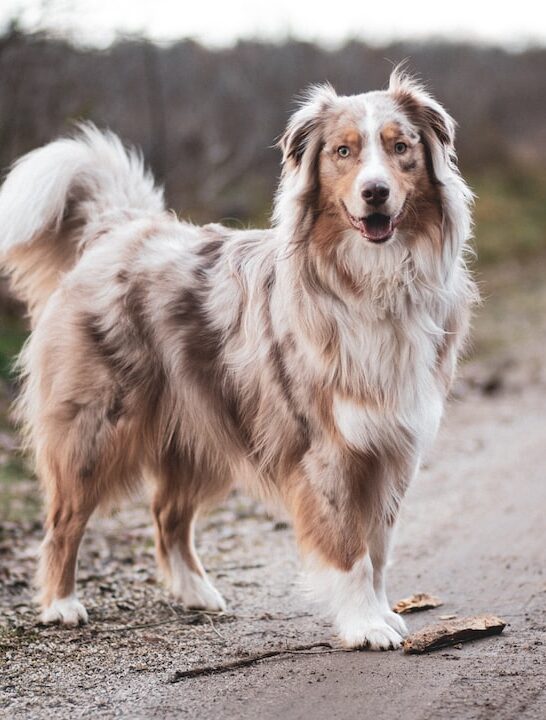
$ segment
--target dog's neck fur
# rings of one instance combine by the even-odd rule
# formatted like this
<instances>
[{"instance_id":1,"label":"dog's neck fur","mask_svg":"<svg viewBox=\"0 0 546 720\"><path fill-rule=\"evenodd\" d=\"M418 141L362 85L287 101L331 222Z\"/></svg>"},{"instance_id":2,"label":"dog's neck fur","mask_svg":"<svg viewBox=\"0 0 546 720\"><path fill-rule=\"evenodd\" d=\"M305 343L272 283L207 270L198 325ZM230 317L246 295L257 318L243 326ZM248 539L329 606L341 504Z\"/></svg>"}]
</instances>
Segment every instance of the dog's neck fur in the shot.
<instances>
[{"instance_id":1,"label":"dog's neck fur","mask_svg":"<svg viewBox=\"0 0 546 720\"><path fill-rule=\"evenodd\" d=\"M295 223L291 220L276 227L280 271L287 261L290 265L290 279L297 282L296 294L302 297L307 296L314 303L325 301L330 310L332 302L353 311L363 311L368 319L404 319L411 304L438 305L446 298L446 289L450 279L441 274L438 259L442 244L440 223L431 224L424 233L410 235L402 233L386 246L375 246L362 238L359 233L345 227L337 214L321 209L305 216L301 214L296 200L288 218L300 217Z\"/></svg>"},{"instance_id":2,"label":"dog's neck fur","mask_svg":"<svg viewBox=\"0 0 546 720\"><path fill-rule=\"evenodd\" d=\"M285 220L274 229L277 252L276 288L271 299L273 322L280 334L289 327L302 351L302 359L319 370L324 382L351 396L376 397L378 403L395 408L407 403L400 395L429 383L434 372L437 351L443 341L446 319L460 300L460 291L452 276L443 275L441 259L443 237L440 223L435 221L417 235L400 234L388 245L372 246L355 231L346 229L335 213L319 212L305 216L302 212L302 199L295 193L291 197L292 207L282 207Z\"/></svg>"}]
</instances>

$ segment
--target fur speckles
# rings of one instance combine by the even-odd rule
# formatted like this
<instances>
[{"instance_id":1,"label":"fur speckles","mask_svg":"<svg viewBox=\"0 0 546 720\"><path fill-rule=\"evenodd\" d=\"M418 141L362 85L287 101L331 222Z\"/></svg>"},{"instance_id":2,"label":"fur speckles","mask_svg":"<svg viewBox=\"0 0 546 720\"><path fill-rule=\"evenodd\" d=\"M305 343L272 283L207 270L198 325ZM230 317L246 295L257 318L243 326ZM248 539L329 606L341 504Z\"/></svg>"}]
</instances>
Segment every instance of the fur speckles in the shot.
<instances>
[{"instance_id":1,"label":"fur speckles","mask_svg":"<svg viewBox=\"0 0 546 720\"><path fill-rule=\"evenodd\" d=\"M204 260L197 266L195 273L196 279L200 282L207 281L208 273L219 261L222 253L223 245L224 244L222 239L212 239L201 246L197 252L197 255Z\"/></svg>"},{"instance_id":2,"label":"fur speckles","mask_svg":"<svg viewBox=\"0 0 546 720\"><path fill-rule=\"evenodd\" d=\"M307 418L298 409L292 390L292 383L284 358L282 347L279 343L274 341L271 346L269 356L274 371L273 374L278 383L283 397L291 413L299 426L305 444L308 444L310 432L309 424Z\"/></svg>"},{"instance_id":3,"label":"fur speckles","mask_svg":"<svg viewBox=\"0 0 546 720\"><path fill-rule=\"evenodd\" d=\"M110 372L112 377L125 391L138 385L146 386L151 378L157 376L161 369L161 363L154 364L151 372L147 364L154 355L154 337L146 306L147 298L145 285L138 279L133 279L119 300L119 311L117 323L113 324L106 319L91 312L83 313L80 320L84 336L90 345L93 352L97 354Z\"/></svg>"},{"instance_id":4,"label":"fur speckles","mask_svg":"<svg viewBox=\"0 0 546 720\"><path fill-rule=\"evenodd\" d=\"M447 146L451 144L452 138L448 129L444 116L437 110L432 107L426 106L424 112L424 121L432 130L443 145Z\"/></svg>"},{"instance_id":5,"label":"fur speckles","mask_svg":"<svg viewBox=\"0 0 546 720\"><path fill-rule=\"evenodd\" d=\"M103 362L111 371L114 377L123 373L126 369L126 362L118 346L110 337L108 330L104 328L103 321L101 318L91 313L87 313L81 317L82 324L85 335L89 338L91 347L100 357Z\"/></svg>"},{"instance_id":6,"label":"fur speckles","mask_svg":"<svg viewBox=\"0 0 546 720\"><path fill-rule=\"evenodd\" d=\"M293 392L291 375L287 361L287 354L295 349L295 341L292 335L288 334L283 341L275 340L271 316L271 297L276 283L276 274L274 270L266 278L264 284L264 293L266 300L264 304L264 322L266 333L266 340L269 344L268 358L271 368L271 375L276 386L299 430L301 441L300 445L307 447L309 443L310 431L308 419L299 408Z\"/></svg>"},{"instance_id":7,"label":"fur speckles","mask_svg":"<svg viewBox=\"0 0 546 720\"><path fill-rule=\"evenodd\" d=\"M326 446L322 449L312 450L306 455L301 471L295 478L291 499L295 520L295 527L299 542L306 551L316 555L327 565L348 573L366 550L369 524L380 508L384 480L381 458L375 451L342 453Z\"/></svg>"},{"instance_id":8,"label":"fur speckles","mask_svg":"<svg viewBox=\"0 0 546 720\"><path fill-rule=\"evenodd\" d=\"M154 346L153 337L153 330L150 323L147 307L147 292L145 284L147 279L135 278L129 286L123 299L124 309L127 319L128 324L134 329L138 338L146 347L150 348Z\"/></svg>"},{"instance_id":9,"label":"fur speckles","mask_svg":"<svg viewBox=\"0 0 546 720\"><path fill-rule=\"evenodd\" d=\"M433 157L434 150L433 146L436 142L442 147L447 159L454 154L453 148L454 132L454 122L444 110L417 84L410 80L403 79L393 91L393 96L396 103L417 131L424 149L426 167L431 182L436 185L441 185L442 181L438 178ZM453 160L449 162L454 166Z\"/></svg>"},{"instance_id":10,"label":"fur speckles","mask_svg":"<svg viewBox=\"0 0 546 720\"><path fill-rule=\"evenodd\" d=\"M225 338L212 324L204 305L204 296L207 288L203 286L199 289L185 289L167 308L168 325L177 333L183 362L178 371L180 375L178 382L183 383L191 382L197 384L201 397L206 403L209 412L213 413L215 421L219 423L226 443L231 443L231 447L224 448L224 452L241 452L243 447L250 452L254 452L253 430L253 421L256 411L256 402L252 394L243 401L229 373L224 360Z\"/></svg>"},{"instance_id":11,"label":"fur speckles","mask_svg":"<svg viewBox=\"0 0 546 720\"><path fill-rule=\"evenodd\" d=\"M319 216L320 204L320 194L321 190L319 173L320 163L320 151L322 146L318 146L315 150L313 155L309 163L308 178L307 186L305 190L302 194L301 217L301 233L300 238L307 238L312 230Z\"/></svg>"},{"instance_id":12,"label":"fur speckles","mask_svg":"<svg viewBox=\"0 0 546 720\"><path fill-rule=\"evenodd\" d=\"M116 279L121 285L125 285L128 281L130 276L129 275L128 271L125 269L120 269L116 275Z\"/></svg>"},{"instance_id":13,"label":"fur speckles","mask_svg":"<svg viewBox=\"0 0 546 720\"><path fill-rule=\"evenodd\" d=\"M116 425L119 420L122 416L124 411L123 398L121 390L116 391L106 414L107 419L112 425Z\"/></svg>"},{"instance_id":14,"label":"fur speckles","mask_svg":"<svg viewBox=\"0 0 546 720\"><path fill-rule=\"evenodd\" d=\"M188 372L206 387L212 382L219 377L220 368L218 363L222 348L221 338L218 331L213 330L205 309L201 292L196 289L184 289L176 301L168 307L168 315L171 327L182 333L181 341Z\"/></svg>"},{"instance_id":15,"label":"fur speckles","mask_svg":"<svg viewBox=\"0 0 546 720\"><path fill-rule=\"evenodd\" d=\"M410 172L416 169L417 167L417 160L413 159L406 162L402 162L401 161L400 166L404 172Z\"/></svg>"},{"instance_id":16,"label":"fur speckles","mask_svg":"<svg viewBox=\"0 0 546 720\"><path fill-rule=\"evenodd\" d=\"M341 528L339 521L341 516L346 520L345 514L335 509L335 503L325 497L321 498L311 486L302 483L296 492L296 496L292 503L292 511L294 515L295 528L299 544L306 553L316 553L325 564L332 566L344 572L350 571L357 559L363 555L366 548L362 530L358 529L356 522Z\"/></svg>"},{"instance_id":17,"label":"fur speckles","mask_svg":"<svg viewBox=\"0 0 546 720\"><path fill-rule=\"evenodd\" d=\"M435 172L434 167L432 152L430 145L424 133L420 134L421 139L420 141L422 145L425 159L425 163L429 179L432 185L437 186L441 186L442 182L438 178Z\"/></svg>"},{"instance_id":18,"label":"fur speckles","mask_svg":"<svg viewBox=\"0 0 546 720\"><path fill-rule=\"evenodd\" d=\"M269 305L270 305L272 293L275 286L276 280L276 272L274 267L269 272L265 279L263 287L266 301L264 307L266 310L266 322L269 327L270 324Z\"/></svg>"},{"instance_id":19,"label":"fur speckles","mask_svg":"<svg viewBox=\"0 0 546 720\"><path fill-rule=\"evenodd\" d=\"M382 126L380 133L381 138L384 148L390 150L395 141L401 137L403 133L403 130L401 124L397 122L389 122Z\"/></svg>"},{"instance_id":20,"label":"fur speckles","mask_svg":"<svg viewBox=\"0 0 546 720\"><path fill-rule=\"evenodd\" d=\"M330 85L323 85L311 86L305 94L301 107L291 118L286 129L279 142L279 146L283 153L283 162L293 164L296 168L300 166L307 150L312 147L314 152L318 143L322 144L320 140L321 130L324 118L328 113L331 107L336 101L337 95Z\"/></svg>"},{"instance_id":21,"label":"fur speckles","mask_svg":"<svg viewBox=\"0 0 546 720\"><path fill-rule=\"evenodd\" d=\"M212 239L201 246L197 252L198 256L206 258L210 258L212 263L216 262L220 254L221 250L223 246L223 239Z\"/></svg>"}]
</instances>

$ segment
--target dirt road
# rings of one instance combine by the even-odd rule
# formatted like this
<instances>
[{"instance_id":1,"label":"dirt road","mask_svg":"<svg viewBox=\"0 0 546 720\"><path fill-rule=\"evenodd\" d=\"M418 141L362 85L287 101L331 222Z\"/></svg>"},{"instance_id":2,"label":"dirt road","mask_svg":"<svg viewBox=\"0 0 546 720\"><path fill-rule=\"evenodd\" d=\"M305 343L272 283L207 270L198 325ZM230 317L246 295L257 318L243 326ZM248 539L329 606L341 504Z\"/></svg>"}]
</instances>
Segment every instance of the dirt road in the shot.
<instances>
[{"instance_id":1,"label":"dirt road","mask_svg":"<svg viewBox=\"0 0 546 720\"><path fill-rule=\"evenodd\" d=\"M94 521L81 555L81 593L90 611L91 625L78 630L37 627L30 603L30 579L41 530L35 521L4 523L0 544L0 618L0 716L8 718L222 718L297 719L368 718L438 720L445 718L517 720L546 717L545 662L546 624L545 526L546 490L546 384L540 364L536 365L532 382L518 383L518 373L500 390L496 381L465 389L462 398L452 402L433 454L409 493L402 515L390 576L390 594L392 601L421 590L438 595L446 602L442 608L409 616L411 630L429 623L440 615L494 612L510 623L503 635L422 656L405 656L401 653L329 652L316 648L310 656L289 655L223 674L169 683L175 671L208 664L217 665L267 649L332 640L331 626L315 616L298 586L297 561L290 528L271 519L261 507L237 496L205 521L199 538L205 562L230 605L226 617L211 618L185 613L155 585L151 530L142 507L130 508L112 519ZM533 374L528 366L523 374L528 379ZM36 493L31 484L23 492Z\"/></svg>"}]
</instances>

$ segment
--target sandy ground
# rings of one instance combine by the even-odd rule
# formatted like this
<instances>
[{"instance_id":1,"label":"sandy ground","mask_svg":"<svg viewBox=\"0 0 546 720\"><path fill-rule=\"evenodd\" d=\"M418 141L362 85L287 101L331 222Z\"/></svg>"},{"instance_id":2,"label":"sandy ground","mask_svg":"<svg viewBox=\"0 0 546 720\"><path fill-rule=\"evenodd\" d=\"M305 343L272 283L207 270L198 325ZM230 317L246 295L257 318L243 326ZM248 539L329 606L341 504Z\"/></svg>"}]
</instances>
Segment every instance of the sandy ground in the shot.
<instances>
[{"instance_id":1,"label":"sandy ground","mask_svg":"<svg viewBox=\"0 0 546 720\"><path fill-rule=\"evenodd\" d=\"M509 720L546 717L545 667L546 617L545 532L546 384L541 337L534 345L487 363L468 365L450 403L437 445L405 501L390 574L390 596L393 601L421 590L443 598L443 607L407 617L412 631L446 614L466 615L492 611L509 623L502 635L417 657L401 653L340 652L329 623L317 617L299 585L297 556L290 527L269 515L261 506L237 494L200 524L199 545L205 565L230 605L226 615L215 617L185 612L156 584L150 520L142 504L136 504L112 518L93 520L81 552L80 593L90 613L90 625L76 630L39 627L33 610L31 580L41 533L36 513L27 512L24 519L0 521L0 718L194 718L327 719L336 718L435 719L449 718ZM208 665L218 666L254 653L322 641L331 643L334 649L315 648L306 654L289 654L226 673L171 682L176 671ZM24 507L36 508L35 482L18 482L16 501Z\"/></svg>"}]
</instances>

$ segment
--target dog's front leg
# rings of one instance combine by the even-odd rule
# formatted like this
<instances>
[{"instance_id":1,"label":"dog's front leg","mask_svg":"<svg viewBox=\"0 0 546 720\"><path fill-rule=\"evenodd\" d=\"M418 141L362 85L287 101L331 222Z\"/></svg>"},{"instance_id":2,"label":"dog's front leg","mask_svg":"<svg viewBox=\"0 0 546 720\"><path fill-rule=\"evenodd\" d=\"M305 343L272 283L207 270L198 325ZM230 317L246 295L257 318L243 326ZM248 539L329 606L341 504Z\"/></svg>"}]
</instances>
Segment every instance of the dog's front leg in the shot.
<instances>
[{"instance_id":1,"label":"dog's front leg","mask_svg":"<svg viewBox=\"0 0 546 720\"><path fill-rule=\"evenodd\" d=\"M370 557L373 568L373 579L374 589L384 618L387 623L403 637L407 635L408 631L405 623L401 616L393 612L389 603L386 590L386 571L394 527L394 523L390 522L380 521L375 527L369 538Z\"/></svg>"},{"instance_id":2,"label":"dog's front leg","mask_svg":"<svg viewBox=\"0 0 546 720\"><path fill-rule=\"evenodd\" d=\"M317 599L326 602L340 638L344 645L353 648L367 647L373 650L395 649L400 647L403 637L402 627L398 629L386 620L387 616L376 595L373 582L373 568L368 550L356 560L350 569L342 569L315 561L308 569L308 576Z\"/></svg>"},{"instance_id":3,"label":"dog's front leg","mask_svg":"<svg viewBox=\"0 0 546 720\"><path fill-rule=\"evenodd\" d=\"M375 513L381 511L377 504L376 490L383 468L380 458L375 455L342 455L333 448L312 449L306 456L291 484L291 504L297 537L306 561L309 584L315 598L325 606L333 619L342 642L349 647L368 647L372 649L394 649L400 646L404 630L403 623L397 629L386 611L382 575L378 574L374 585L374 568L371 555L372 547L377 555L380 544L374 540L372 529L375 524ZM385 539L382 570L388 544Z\"/></svg>"}]
</instances>

